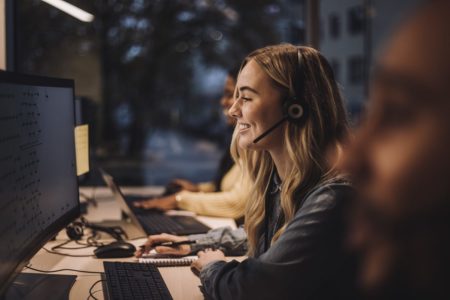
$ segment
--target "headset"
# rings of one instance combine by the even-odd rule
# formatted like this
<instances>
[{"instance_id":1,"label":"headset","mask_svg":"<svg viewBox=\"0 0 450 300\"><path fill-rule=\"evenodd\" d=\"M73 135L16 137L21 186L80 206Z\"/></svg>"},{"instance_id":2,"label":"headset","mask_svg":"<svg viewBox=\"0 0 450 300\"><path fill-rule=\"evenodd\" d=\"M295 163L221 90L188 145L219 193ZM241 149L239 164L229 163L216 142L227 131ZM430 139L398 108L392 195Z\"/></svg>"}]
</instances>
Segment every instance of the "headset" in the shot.
<instances>
[{"instance_id":1,"label":"headset","mask_svg":"<svg viewBox=\"0 0 450 300\"><path fill-rule=\"evenodd\" d=\"M73 223L67 226L66 229L66 233L69 238L76 241L81 240L84 235L84 231L83 228L84 226L82 222L73 222Z\"/></svg>"},{"instance_id":2,"label":"headset","mask_svg":"<svg viewBox=\"0 0 450 300\"><path fill-rule=\"evenodd\" d=\"M297 68L293 83L294 94L286 99L283 105L283 113L290 123L301 126L306 118L307 109L306 108L306 104L303 100L303 104L300 100L300 97L304 97L305 76L304 71L303 61L303 57L300 51L300 47L297 47Z\"/></svg>"},{"instance_id":3,"label":"headset","mask_svg":"<svg viewBox=\"0 0 450 300\"><path fill-rule=\"evenodd\" d=\"M307 110L306 103L300 101L299 97L304 95L304 83L305 79L302 55L298 46L297 48L297 61L298 63L296 73L294 77L293 83L294 91L294 95L287 97L284 101L282 109L283 114L283 118L271 127L256 138L253 142L255 144L257 143L271 132L278 127L283 123L287 121L298 126L302 126L307 117Z\"/></svg>"},{"instance_id":4,"label":"headset","mask_svg":"<svg viewBox=\"0 0 450 300\"><path fill-rule=\"evenodd\" d=\"M83 218L81 218L81 221L74 222L66 227L66 233L69 238L76 241L81 240L84 235L84 228L88 228L95 232L104 232L110 235L118 241L122 241L129 238L126 233L121 227L117 226L113 226L109 227L93 224L88 222Z\"/></svg>"}]
</instances>

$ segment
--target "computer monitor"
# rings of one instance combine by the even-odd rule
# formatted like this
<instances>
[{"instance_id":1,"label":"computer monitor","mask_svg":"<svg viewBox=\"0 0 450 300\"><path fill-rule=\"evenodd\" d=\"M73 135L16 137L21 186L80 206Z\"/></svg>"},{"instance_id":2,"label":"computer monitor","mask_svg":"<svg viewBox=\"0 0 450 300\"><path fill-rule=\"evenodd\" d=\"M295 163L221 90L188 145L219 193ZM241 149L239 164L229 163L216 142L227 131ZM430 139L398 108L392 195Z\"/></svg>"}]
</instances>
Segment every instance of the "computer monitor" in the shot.
<instances>
[{"instance_id":1,"label":"computer monitor","mask_svg":"<svg viewBox=\"0 0 450 300\"><path fill-rule=\"evenodd\" d=\"M79 201L74 139L74 82L70 80L40 77L0 71L0 296L4 294L10 284L31 258L44 244L68 224L79 216Z\"/></svg>"}]
</instances>

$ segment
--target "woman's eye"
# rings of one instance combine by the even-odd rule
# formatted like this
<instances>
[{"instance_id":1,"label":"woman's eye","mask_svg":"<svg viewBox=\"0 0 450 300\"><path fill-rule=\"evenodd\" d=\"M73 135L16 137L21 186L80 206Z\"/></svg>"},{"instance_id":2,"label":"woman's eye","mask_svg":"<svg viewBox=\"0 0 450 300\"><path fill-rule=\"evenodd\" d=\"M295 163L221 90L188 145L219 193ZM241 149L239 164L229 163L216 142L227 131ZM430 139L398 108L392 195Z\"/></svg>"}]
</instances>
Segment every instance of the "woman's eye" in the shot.
<instances>
[{"instance_id":1,"label":"woman's eye","mask_svg":"<svg viewBox=\"0 0 450 300\"><path fill-rule=\"evenodd\" d=\"M245 102L252 100L250 99L252 98L245 97L241 97L241 99Z\"/></svg>"}]
</instances>

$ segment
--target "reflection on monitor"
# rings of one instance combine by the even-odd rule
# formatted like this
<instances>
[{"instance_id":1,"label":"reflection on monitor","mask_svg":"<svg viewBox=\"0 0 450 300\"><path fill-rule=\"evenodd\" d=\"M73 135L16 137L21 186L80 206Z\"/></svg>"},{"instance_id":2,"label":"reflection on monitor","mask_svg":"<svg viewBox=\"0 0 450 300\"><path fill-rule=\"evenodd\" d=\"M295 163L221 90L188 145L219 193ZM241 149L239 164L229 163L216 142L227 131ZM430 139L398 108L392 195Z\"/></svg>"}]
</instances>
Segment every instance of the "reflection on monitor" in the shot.
<instances>
[{"instance_id":1,"label":"reflection on monitor","mask_svg":"<svg viewBox=\"0 0 450 300\"><path fill-rule=\"evenodd\" d=\"M9 72L0 72L0 274L0 295L4 294L7 287L28 261L49 239L79 215L79 204L74 147L74 81L21 75Z\"/></svg>"}]
</instances>

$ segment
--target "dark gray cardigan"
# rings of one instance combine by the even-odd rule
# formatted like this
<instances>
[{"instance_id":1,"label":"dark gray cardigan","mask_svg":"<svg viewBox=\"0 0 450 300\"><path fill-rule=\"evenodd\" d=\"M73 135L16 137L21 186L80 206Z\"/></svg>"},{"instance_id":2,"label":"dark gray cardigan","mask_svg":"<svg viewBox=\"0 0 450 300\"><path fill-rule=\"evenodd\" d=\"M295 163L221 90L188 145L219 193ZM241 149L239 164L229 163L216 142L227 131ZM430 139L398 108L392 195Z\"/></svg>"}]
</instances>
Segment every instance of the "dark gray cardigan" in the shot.
<instances>
[{"instance_id":1,"label":"dark gray cardigan","mask_svg":"<svg viewBox=\"0 0 450 300\"><path fill-rule=\"evenodd\" d=\"M222 261L209 264L201 272L202 291L207 299L357 299L354 280L355 268L354 258L344 250L345 229L344 214L343 210L353 193L352 187L347 183L340 181L324 183L312 190L305 198L293 219L278 240L265 253L257 253L256 258L249 258L240 263L236 261L227 263ZM228 240L228 245L225 250L245 238L240 229L234 232L229 231L220 233L220 240ZM270 226L278 226L272 222L268 227L271 232ZM272 194L271 198L277 196Z\"/></svg>"}]
</instances>

